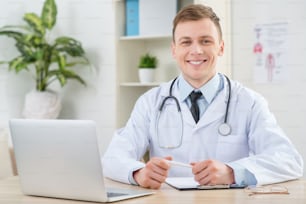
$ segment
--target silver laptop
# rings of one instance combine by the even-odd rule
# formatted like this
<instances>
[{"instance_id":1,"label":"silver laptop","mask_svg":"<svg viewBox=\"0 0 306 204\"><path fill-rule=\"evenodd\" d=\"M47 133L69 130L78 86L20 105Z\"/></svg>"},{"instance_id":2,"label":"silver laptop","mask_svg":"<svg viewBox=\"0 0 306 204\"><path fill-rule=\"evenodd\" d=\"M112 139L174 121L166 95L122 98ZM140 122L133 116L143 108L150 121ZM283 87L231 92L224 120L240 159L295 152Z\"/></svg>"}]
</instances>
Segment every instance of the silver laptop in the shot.
<instances>
[{"instance_id":1,"label":"silver laptop","mask_svg":"<svg viewBox=\"0 0 306 204\"><path fill-rule=\"evenodd\" d=\"M115 189L109 191L105 188L100 156L97 139L96 123L88 120L45 120L23 119L13 119L9 121L10 132L12 137L16 160L18 173L20 180L23 194L30 195L81 200L99 202L112 202L130 198L138 197L152 194L154 192L145 190Z\"/></svg>"}]
</instances>

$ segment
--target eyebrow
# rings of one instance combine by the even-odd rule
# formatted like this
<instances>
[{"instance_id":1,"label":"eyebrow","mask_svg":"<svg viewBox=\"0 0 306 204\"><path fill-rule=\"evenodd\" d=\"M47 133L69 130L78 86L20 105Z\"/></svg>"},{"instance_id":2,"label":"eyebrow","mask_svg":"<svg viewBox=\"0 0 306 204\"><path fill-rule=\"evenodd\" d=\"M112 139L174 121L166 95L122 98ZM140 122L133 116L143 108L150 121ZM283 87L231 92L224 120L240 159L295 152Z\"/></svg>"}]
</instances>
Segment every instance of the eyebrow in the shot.
<instances>
[{"instance_id":1,"label":"eyebrow","mask_svg":"<svg viewBox=\"0 0 306 204\"><path fill-rule=\"evenodd\" d=\"M180 38L179 37L178 41L185 40L190 40L191 38L192 37L185 36ZM203 39L208 38L213 39L213 37L208 35L203 35L205 36L200 36L199 39Z\"/></svg>"},{"instance_id":2,"label":"eyebrow","mask_svg":"<svg viewBox=\"0 0 306 204\"><path fill-rule=\"evenodd\" d=\"M177 40L179 41L184 40L188 40L192 38L189 37L182 37Z\"/></svg>"}]
</instances>

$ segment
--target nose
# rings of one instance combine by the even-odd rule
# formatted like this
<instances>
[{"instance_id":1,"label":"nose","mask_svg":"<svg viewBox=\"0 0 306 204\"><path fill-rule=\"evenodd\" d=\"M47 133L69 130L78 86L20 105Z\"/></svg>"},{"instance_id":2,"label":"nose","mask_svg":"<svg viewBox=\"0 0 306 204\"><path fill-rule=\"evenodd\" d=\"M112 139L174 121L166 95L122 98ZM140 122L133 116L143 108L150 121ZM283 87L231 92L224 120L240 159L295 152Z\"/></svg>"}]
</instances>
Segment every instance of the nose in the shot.
<instances>
[{"instance_id":1,"label":"nose","mask_svg":"<svg viewBox=\"0 0 306 204\"><path fill-rule=\"evenodd\" d=\"M191 53L194 54L203 54L203 50L201 45L197 43L194 43L191 48Z\"/></svg>"}]
</instances>

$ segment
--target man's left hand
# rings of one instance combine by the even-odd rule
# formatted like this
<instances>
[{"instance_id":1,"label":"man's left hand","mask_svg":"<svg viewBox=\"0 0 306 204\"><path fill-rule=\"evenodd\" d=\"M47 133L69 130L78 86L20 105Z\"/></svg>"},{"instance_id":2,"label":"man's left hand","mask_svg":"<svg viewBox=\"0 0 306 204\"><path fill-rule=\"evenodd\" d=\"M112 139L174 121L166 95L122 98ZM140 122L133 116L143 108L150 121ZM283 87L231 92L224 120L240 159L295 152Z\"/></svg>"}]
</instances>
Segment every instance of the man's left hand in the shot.
<instances>
[{"instance_id":1,"label":"man's left hand","mask_svg":"<svg viewBox=\"0 0 306 204\"><path fill-rule=\"evenodd\" d=\"M233 169L227 165L221 162L214 160L205 160L205 161L190 163L193 165L192 172L194 175L196 181L201 185L207 185L226 184L231 184L235 183L234 174Z\"/></svg>"}]
</instances>

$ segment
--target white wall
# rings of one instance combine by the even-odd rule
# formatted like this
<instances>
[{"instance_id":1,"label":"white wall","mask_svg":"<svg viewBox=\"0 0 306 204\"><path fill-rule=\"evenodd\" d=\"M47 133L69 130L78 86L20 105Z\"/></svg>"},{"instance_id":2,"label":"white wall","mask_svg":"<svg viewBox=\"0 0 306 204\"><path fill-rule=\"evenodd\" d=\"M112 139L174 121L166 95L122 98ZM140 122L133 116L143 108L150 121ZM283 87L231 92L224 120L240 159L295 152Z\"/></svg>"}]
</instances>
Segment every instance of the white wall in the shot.
<instances>
[{"instance_id":1,"label":"white wall","mask_svg":"<svg viewBox=\"0 0 306 204\"><path fill-rule=\"evenodd\" d=\"M305 38L306 34L306 15L304 11L306 7L306 0L232 0L233 64L232 74L233 78L263 94L270 103L270 107L280 124L306 159L306 151L304 147L306 142L306 93L303 89L306 85L306 64L305 60L306 48ZM72 36L80 40L88 54L89 58L98 70L96 75L84 73L89 85L85 88L74 82L70 84L61 91L63 98L63 111L59 118L68 118L91 119L97 121L99 128L102 148L107 145L115 128L115 105L116 101L115 90L116 71L115 56L115 25L113 5L112 0L57 0L59 18L55 30L55 34ZM287 20L289 24L289 37L288 66L290 70L290 79L285 82L274 84L255 84L252 77L254 62L252 51L254 40L253 28L255 24L267 21L282 21ZM0 129L7 127L8 118L20 117L23 102L24 94L33 88L33 81L29 79L27 74L21 74L8 73L4 66L0 66ZM19 23L23 13L31 11L40 12L43 0L33 0L29 1L19 0L0 0L0 26ZM17 53L12 47L12 42L0 36L0 60L13 56Z\"/></svg>"},{"instance_id":2,"label":"white wall","mask_svg":"<svg viewBox=\"0 0 306 204\"><path fill-rule=\"evenodd\" d=\"M306 63L305 59L306 53L306 43L305 39L306 33L306 16L305 12L306 6L306 0L232 0L232 13L233 17L232 21L233 43L232 41L233 53L233 66L232 75L234 79L259 92L265 96L269 103L271 111L274 113L280 125L291 139L304 158L304 164L306 161L306 105L306 92L304 89L306 86ZM259 84L254 82L253 77L253 69L255 62L255 57L252 51L255 41L254 28L255 24L262 23L270 23L273 22L288 22L288 39L289 45L286 58L288 62L285 66L289 73L288 80L284 80L283 82ZM303 174L306 175L306 169Z\"/></svg>"},{"instance_id":3,"label":"white wall","mask_svg":"<svg viewBox=\"0 0 306 204\"><path fill-rule=\"evenodd\" d=\"M78 83L72 81L67 86L62 89L55 83L52 88L61 92L63 103L63 110L60 115L60 118L71 119L71 118L82 119L90 119L95 120L98 124L102 148L107 145L113 133L115 126L115 82L116 78L115 73L115 28L113 4L113 0L57 0L58 16L57 23L52 36L60 36L65 35L73 37L81 41L84 48L87 53L90 60L96 68L97 72L82 71L83 76L88 83L88 87L84 87ZM7 128L7 122L9 118L21 117L21 112L25 93L34 88L34 80L25 72L17 75L12 72L8 72L6 66L0 64L0 129ZM10 24L14 25L23 23L22 19L24 12L33 12L40 14L44 0L32 0L28 1L20 0L0 0L0 27ZM11 58L17 55L17 52L14 48L14 41L4 37L0 37L0 61Z\"/></svg>"}]
</instances>

